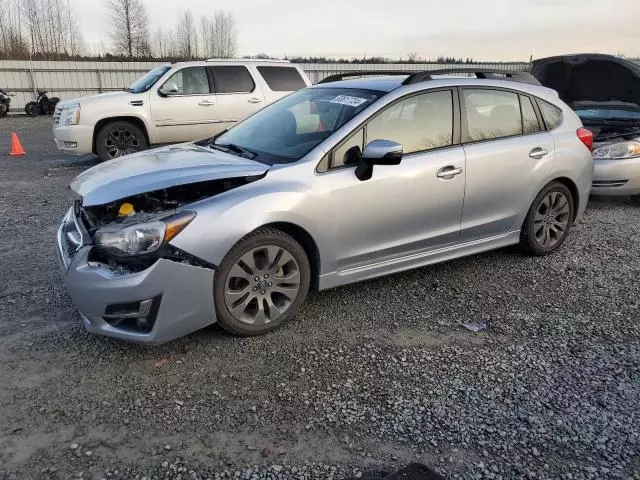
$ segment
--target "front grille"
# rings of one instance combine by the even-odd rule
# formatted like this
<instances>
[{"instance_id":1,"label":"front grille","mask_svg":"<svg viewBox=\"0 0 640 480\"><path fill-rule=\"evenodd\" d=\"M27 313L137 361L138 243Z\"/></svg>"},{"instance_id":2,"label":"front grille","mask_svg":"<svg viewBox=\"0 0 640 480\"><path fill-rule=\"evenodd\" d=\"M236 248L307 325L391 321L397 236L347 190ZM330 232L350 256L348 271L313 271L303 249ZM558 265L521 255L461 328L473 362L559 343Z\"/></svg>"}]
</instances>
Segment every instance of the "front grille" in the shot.
<instances>
[{"instance_id":1,"label":"front grille","mask_svg":"<svg viewBox=\"0 0 640 480\"><path fill-rule=\"evenodd\" d=\"M58 125L59 125L62 110L61 108L57 108L54 110L53 119L53 124L57 126Z\"/></svg>"}]
</instances>

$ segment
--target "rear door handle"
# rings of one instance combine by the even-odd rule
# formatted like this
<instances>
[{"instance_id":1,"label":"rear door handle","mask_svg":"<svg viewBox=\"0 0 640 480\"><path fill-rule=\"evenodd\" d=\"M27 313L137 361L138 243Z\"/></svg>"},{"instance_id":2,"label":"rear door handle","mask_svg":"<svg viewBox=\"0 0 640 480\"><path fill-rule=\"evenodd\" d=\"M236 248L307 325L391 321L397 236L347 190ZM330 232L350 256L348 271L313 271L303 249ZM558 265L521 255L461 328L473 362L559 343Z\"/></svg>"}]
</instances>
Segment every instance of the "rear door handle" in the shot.
<instances>
[{"instance_id":1,"label":"rear door handle","mask_svg":"<svg viewBox=\"0 0 640 480\"><path fill-rule=\"evenodd\" d=\"M263 102L263 99L257 97L253 97L248 100L249 103L259 103Z\"/></svg>"},{"instance_id":2,"label":"rear door handle","mask_svg":"<svg viewBox=\"0 0 640 480\"><path fill-rule=\"evenodd\" d=\"M437 176L438 178L445 179L449 180L462 173L463 172L462 168L451 166L446 166L448 167L444 167L438 171Z\"/></svg>"},{"instance_id":3,"label":"rear door handle","mask_svg":"<svg viewBox=\"0 0 640 480\"><path fill-rule=\"evenodd\" d=\"M199 101L198 105L203 106L211 106L215 104L216 103L208 100L204 100L200 102Z\"/></svg>"},{"instance_id":4,"label":"rear door handle","mask_svg":"<svg viewBox=\"0 0 640 480\"><path fill-rule=\"evenodd\" d=\"M548 151L540 147L535 147L529 154L529 156L534 159L538 160L543 158L544 156L548 155Z\"/></svg>"}]
</instances>

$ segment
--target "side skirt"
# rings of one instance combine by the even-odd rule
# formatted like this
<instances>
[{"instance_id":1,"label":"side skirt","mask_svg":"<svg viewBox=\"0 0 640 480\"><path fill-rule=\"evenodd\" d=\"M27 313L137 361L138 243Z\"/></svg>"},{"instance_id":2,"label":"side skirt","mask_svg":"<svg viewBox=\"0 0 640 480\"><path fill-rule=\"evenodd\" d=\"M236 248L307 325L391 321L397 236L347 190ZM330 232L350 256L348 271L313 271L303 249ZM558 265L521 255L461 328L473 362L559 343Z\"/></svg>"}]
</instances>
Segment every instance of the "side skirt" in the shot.
<instances>
[{"instance_id":1,"label":"side skirt","mask_svg":"<svg viewBox=\"0 0 640 480\"><path fill-rule=\"evenodd\" d=\"M371 263L366 265L321 275L319 279L319 291L361 281L421 267L500 248L519 243L520 231L518 230L506 234L433 250L416 252L399 258Z\"/></svg>"}]
</instances>

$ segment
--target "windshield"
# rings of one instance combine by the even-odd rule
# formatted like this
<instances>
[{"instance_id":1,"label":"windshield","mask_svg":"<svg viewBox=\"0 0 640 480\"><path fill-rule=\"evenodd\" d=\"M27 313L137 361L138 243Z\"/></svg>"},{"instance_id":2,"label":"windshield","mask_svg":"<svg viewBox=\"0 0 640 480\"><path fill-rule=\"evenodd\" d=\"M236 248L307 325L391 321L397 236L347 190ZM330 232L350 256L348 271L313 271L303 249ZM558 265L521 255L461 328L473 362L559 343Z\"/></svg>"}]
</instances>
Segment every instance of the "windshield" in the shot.
<instances>
[{"instance_id":1,"label":"windshield","mask_svg":"<svg viewBox=\"0 0 640 480\"><path fill-rule=\"evenodd\" d=\"M640 110L606 107L608 108L590 108L577 110L576 112L579 117L584 120L636 120L640 121Z\"/></svg>"},{"instance_id":2,"label":"windshield","mask_svg":"<svg viewBox=\"0 0 640 480\"><path fill-rule=\"evenodd\" d=\"M161 77L171 68L169 65L163 65L152 70L147 73L142 77L135 82L128 88L126 90L133 93L141 93L146 91L150 89L158 80Z\"/></svg>"},{"instance_id":3,"label":"windshield","mask_svg":"<svg viewBox=\"0 0 640 480\"><path fill-rule=\"evenodd\" d=\"M251 153L253 159L269 164L293 162L301 158L352 118L385 94L385 92L366 90L338 88L307 88L296 92L266 107L243 122L239 123L227 132L215 138L215 143L209 144L214 148L229 148L229 152L241 155L242 151Z\"/></svg>"}]
</instances>

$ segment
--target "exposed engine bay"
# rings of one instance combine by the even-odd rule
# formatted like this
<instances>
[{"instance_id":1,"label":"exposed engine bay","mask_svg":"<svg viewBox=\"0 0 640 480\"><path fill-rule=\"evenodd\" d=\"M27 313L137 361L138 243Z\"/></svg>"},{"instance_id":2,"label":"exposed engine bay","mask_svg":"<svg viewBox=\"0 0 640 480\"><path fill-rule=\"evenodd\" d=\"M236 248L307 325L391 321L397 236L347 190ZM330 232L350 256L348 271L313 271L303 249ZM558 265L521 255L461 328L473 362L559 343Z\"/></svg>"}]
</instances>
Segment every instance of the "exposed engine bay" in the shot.
<instances>
[{"instance_id":1,"label":"exposed engine bay","mask_svg":"<svg viewBox=\"0 0 640 480\"><path fill-rule=\"evenodd\" d=\"M207 181L170 187L128 197L102 205L84 207L78 202L76 206L76 213L88 232L92 240L97 232L102 228L111 226L124 227L165 218L175 214L180 207L208 198L212 197L260 179L265 175ZM114 256L100 248L93 248L89 257L90 261L110 270L113 274L127 274L137 272L149 267L160 258L206 268L212 268L214 266L169 244L165 244L151 254L125 258Z\"/></svg>"},{"instance_id":2,"label":"exposed engine bay","mask_svg":"<svg viewBox=\"0 0 640 480\"><path fill-rule=\"evenodd\" d=\"M152 219L165 212L169 215L182 206L215 196L262 178L262 176L252 176L208 181L176 186L144 193L121 199L107 204L82 208L83 219L87 224L91 237L100 228L106 225L114 223L120 225L134 224Z\"/></svg>"}]
</instances>

